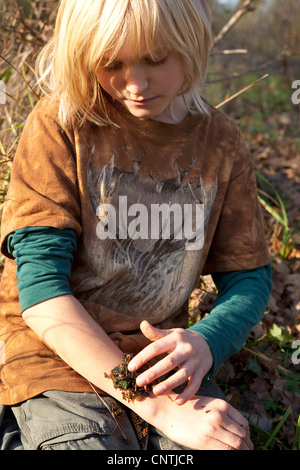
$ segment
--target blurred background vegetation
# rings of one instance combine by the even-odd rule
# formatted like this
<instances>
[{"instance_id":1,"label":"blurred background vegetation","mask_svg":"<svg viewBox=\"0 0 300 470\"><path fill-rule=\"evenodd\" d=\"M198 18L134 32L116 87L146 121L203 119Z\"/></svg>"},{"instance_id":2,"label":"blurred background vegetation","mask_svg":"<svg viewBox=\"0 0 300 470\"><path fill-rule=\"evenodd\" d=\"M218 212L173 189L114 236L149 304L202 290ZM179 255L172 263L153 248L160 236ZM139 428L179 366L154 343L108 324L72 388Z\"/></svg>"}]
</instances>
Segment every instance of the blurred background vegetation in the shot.
<instances>
[{"instance_id":1,"label":"blurred background vegetation","mask_svg":"<svg viewBox=\"0 0 300 470\"><path fill-rule=\"evenodd\" d=\"M251 422L254 442L257 449L300 449L300 367L292 359L296 340L300 337L300 105L292 102L292 84L300 78L300 0L207 0L213 15L214 46L212 51L205 93L209 101L231 117L241 128L249 146L257 174L258 190L264 215L266 231L273 260L273 274L274 286L268 309L260 325L254 330L242 351L224 364L216 375L232 404L243 411ZM0 207L2 209L10 177L11 166L26 117L41 96L41 92L35 85L34 64L39 51L52 35L58 0L0 0L0 80L5 83L6 95L5 105L0 103ZM203 278L192 295L190 304L191 322L197 321L210 311L216 292L210 278Z\"/></svg>"}]
</instances>

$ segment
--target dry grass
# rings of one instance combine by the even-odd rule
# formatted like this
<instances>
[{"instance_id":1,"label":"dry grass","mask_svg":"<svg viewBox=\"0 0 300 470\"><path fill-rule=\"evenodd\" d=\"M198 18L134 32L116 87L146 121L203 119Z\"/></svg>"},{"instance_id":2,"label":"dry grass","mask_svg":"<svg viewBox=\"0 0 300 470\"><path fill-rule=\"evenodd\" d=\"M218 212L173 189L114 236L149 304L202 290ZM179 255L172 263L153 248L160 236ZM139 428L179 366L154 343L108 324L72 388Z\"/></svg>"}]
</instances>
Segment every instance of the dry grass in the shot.
<instances>
[{"instance_id":1,"label":"dry grass","mask_svg":"<svg viewBox=\"0 0 300 470\"><path fill-rule=\"evenodd\" d=\"M0 194L0 201L1 207L5 196L10 174L11 164L25 119L39 98L40 93L35 81L34 66L35 60L40 50L52 33L57 0L50 0L12 1L0 0L0 78L6 83L6 105L0 105L1 112L0 117L0 179L1 183Z\"/></svg>"}]
</instances>

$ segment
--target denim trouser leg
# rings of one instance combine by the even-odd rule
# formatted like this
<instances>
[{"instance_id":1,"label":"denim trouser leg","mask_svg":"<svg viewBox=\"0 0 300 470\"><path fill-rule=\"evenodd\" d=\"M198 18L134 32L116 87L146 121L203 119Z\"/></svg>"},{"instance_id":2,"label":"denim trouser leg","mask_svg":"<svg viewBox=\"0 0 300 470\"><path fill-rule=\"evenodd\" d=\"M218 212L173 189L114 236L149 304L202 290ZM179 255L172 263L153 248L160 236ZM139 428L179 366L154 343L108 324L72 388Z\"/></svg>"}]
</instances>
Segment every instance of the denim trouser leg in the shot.
<instances>
[{"instance_id":1,"label":"denim trouser leg","mask_svg":"<svg viewBox=\"0 0 300 470\"><path fill-rule=\"evenodd\" d=\"M128 412L127 408L123 406L123 413L115 420L110 411L116 402L115 400L106 396L100 399L95 393L75 393L52 390L46 392L19 405L12 407L21 431L21 437L24 450L140 450L141 447ZM182 450L183 448L169 439L152 426L145 424L143 430L146 436L147 449ZM213 380L204 380L198 395L210 396L216 398L226 399L221 390Z\"/></svg>"},{"instance_id":2,"label":"denim trouser leg","mask_svg":"<svg viewBox=\"0 0 300 470\"><path fill-rule=\"evenodd\" d=\"M14 412L21 430L21 438L25 450L141 450L133 429L125 412L115 421L107 407L111 409L115 401L110 397L104 397L105 402L93 393L77 393L58 391L48 391L13 408ZM124 435L128 440L124 441Z\"/></svg>"},{"instance_id":3,"label":"denim trouser leg","mask_svg":"<svg viewBox=\"0 0 300 470\"><path fill-rule=\"evenodd\" d=\"M0 451L5 450L23 450L23 447L21 441L19 428L15 418L9 406L0 405Z\"/></svg>"}]
</instances>

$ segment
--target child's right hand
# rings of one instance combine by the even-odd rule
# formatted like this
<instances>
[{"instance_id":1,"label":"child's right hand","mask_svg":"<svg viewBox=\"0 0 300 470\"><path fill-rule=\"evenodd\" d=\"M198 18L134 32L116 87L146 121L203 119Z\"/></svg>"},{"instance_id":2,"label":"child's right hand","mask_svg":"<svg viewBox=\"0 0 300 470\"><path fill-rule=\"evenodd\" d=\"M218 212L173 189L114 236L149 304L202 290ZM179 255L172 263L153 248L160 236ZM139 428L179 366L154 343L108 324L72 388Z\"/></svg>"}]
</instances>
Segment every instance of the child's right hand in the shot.
<instances>
[{"instance_id":1,"label":"child's right hand","mask_svg":"<svg viewBox=\"0 0 300 470\"><path fill-rule=\"evenodd\" d=\"M253 445L250 438L249 425L247 420L234 408L224 400L207 397L196 397L191 399L183 405L179 406L170 400L170 405L162 410L164 417L159 417L160 423L159 429L172 440L186 447L197 450L253 450Z\"/></svg>"},{"instance_id":2,"label":"child's right hand","mask_svg":"<svg viewBox=\"0 0 300 470\"><path fill-rule=\"evenodd\" d=\"M168 373L168 377L161 380L159 384L155 385L152 392L157 396L168 393L172 393L173 389L187 382L185 389L178 395L176 400L178 405L181 405L188 401L192 396L196 394L201 384L203 377L208 373L212 366L213 360L209 346L203 337L199 334L195 332L179 328L169 329L160 329L153 326L147 321L143 321L140 326L142 333L152 342L137 354L130 362L128 367L130 371L136 371L143 365L155 357L160 358L153 366L140 374L137 378L137 386L143 386L149 384L155 380L163 377ZM167 354L161 360L160 356Z\"/></svg>"}]
</instances>

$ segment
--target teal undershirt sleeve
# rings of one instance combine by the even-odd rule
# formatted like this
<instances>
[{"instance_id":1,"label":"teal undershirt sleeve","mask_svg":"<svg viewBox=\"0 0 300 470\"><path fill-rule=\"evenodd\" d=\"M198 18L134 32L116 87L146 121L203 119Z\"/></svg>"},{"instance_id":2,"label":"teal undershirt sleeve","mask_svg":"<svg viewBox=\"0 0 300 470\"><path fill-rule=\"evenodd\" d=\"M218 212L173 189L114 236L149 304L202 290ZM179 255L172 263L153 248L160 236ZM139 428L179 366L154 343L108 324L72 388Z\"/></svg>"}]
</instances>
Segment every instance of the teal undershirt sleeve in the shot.
<instances>
[{"instance_id":1,"label":"teal undershirt sleeve","mask_svg":"<svg viewBox=\"0 0 300 470\"><path fill-rule=\"evenodd\" d=\"M21 314L28 308L49 299L63 295L72 295L69 284L69 278L73 259L77 246L76 234L73 230L69 229L60 230L49 227L30 227L14 231L8 238L8 252L13 255L17 268L17 273L19 297L21 306Z\"/></svg>"},{"instance_id":2,"label":"teal undershirt sleeve","mask_svg":"<svg viewBox=\"0 0 300 470\"><path fill-rule=\"evenodd\" d=\"M212 375L220 366L223 362L242 348L253 326L259 323L266 309L272 287L272 274L271 263L263 267L250 270L230 272L226 273L213 273L212 276L218 290L218 296L209 315L206 316L200 321L188 329L202 335L210 347L213 358L213 366L208 375Z\"/></svg>"}]
</instances>

